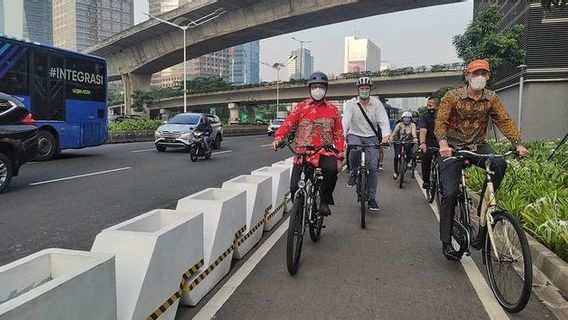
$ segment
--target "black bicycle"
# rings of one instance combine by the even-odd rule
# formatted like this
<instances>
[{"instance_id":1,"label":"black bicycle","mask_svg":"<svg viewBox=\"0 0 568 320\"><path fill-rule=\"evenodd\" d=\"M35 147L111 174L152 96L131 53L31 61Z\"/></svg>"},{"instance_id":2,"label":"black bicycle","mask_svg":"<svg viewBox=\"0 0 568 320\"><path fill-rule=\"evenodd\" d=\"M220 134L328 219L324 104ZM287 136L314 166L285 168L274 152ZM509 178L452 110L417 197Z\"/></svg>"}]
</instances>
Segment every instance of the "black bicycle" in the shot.
<instances>
[{"instance_id":1,"label":"black bicycle","mask_svg":"<svg viewBox=\"0 0 568 320\"><path fill-rule=\"evenodd\" d=\"M394 143L395 145L399 145L401 146L400 151L398 155L397 161L398 163L398 172L399 188L402 188L404 181L405 174L408 168L407 167L410 162L405 158L407 158L406 151L407 146L413 143L414 142L407 142L395 141ZM414 168L411 169L414 170Z\"/></svg>"},{"instance_id":2,"label":"black bicycle","mask_svg":"<svg viewBox=\"0 0 568 320\"><path fill-rule=\"evenodd\" d=\"M369 198L368 191L368 184L369 170L366 164L366 152L365 152L367 148L373 148L380 149L382 145L380 144L349 144L350 149L361 148L360 162L357 168L356 167L357 173L356 186L357 200L360 204L361 217L360 218L360 224L361 228L365 228L366 224L366 210L368 203Z\"/></svg>"},{"instance_id":3,"label":"black bicycle","mask_svg":"<svg viewBox=\"0 0 568 320\"><path fill-rule=\"evenodd\" d=\"M340 152L331 145L325 145L320 147L306 146L301 147L309 151L308 153L297 153L291 146L290 141L282 141L278 148L282 148L285 144L294 155L301 158L302 166L302 170L300 178L298 182L298 189L295 193L292 206L287 237L287 242L286 255L288 272L293 275L298 271L304 236L307 227L313 242L317 242L321 236L321 232L324 227L323 222L324 216L320 214L319 207L321 202L320 191L320 186L323 179L322 169L313 166L306 158L316 153L323 149L337 153Z\"/></svg>"},{"instance_id":4,"label":"black bicycle","mask_svg":"<svg viewBox=\"0 0 568 320\"><path fill-rule=\"evenodd\" d=\"M439 173L438 160L437 162L438 156L439 148L435 147L427 147L427 151L429 151L433 153L432 161L430 166L429 186L426 190L427 199L430 204L438 197L439 200Z\"/></svg>"},{"instance_id":5,"label":"black bicycle","mask_svg":"<svg viewBox=\"0 0 568 320\"><path fill-rule=\"evenodd\" d=\"M472 202L468 196L465 181L465 169L463 169L459 186L456 210L452 227L452 236L458 245L457 250L460 256L467 252L468 256L470 246L477 250L482 249L483 263L485 264L490 286L500 305L508 312L515 313L523 310L530 298L532 283L532 262L528 243L524 232L518 219L510 213L498 207L492 179L494 172L490 170L491 164L494 159L508 156L516 152L510 151L504 154L480 154L466 150L459 150L455 156L447 159L455 159L467 161L467 156L479 156L486 157L485 164L486 174L481 195L481 202L478 208L479 225L477 230L470 220L470 209Z\"/></svg>"}]
</instances>

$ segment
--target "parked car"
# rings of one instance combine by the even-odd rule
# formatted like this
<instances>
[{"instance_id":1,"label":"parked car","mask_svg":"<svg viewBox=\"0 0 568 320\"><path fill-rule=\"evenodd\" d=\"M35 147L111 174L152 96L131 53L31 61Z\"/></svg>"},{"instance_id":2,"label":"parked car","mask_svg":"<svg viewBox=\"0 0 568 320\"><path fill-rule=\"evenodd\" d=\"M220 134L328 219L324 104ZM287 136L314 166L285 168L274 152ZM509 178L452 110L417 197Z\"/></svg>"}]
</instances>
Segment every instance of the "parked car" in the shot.
<instances>
[{"instance_id":1,"label":"parked car","mask_svg":"<svg viewBox=\"0 0 568 320\"><path fill-rule=\"evenodd\" d=\"M268 127L268 134L269 136L273 136L285 119L275 119L271 121Z\"/></svg>"},{"instance_id":2,"label":"parked car","mask_svg":"<svg viewBox=\"0 0 568 320\"><path fill-rule=\"evenodd\" d=\"M174 116L158 128L155 132L155 143L156 149L160 152L164 152L168 148L184 148L189 150L193 139L193 132L197 125L203 121L206 116L208 118L213 129L211 137L211 146L214 150L219 148L223 139L223 127L218 116L212 114L194 113L183 113Z\"/></svg>"},{"instance_id":3,"label":"parked car","mask_svg":"<svg viewBox=\"0 0 568 320\"><path fill-rule=\"evenodd\" d=\"M20 100L6 94L0 93L0 193L4 192L8 187L13 177L18 175L20 167L25 163L31 160L36 156L38 148L38 129L33 125L34 121L31 115Z\"/></svg>"}]
</instances>

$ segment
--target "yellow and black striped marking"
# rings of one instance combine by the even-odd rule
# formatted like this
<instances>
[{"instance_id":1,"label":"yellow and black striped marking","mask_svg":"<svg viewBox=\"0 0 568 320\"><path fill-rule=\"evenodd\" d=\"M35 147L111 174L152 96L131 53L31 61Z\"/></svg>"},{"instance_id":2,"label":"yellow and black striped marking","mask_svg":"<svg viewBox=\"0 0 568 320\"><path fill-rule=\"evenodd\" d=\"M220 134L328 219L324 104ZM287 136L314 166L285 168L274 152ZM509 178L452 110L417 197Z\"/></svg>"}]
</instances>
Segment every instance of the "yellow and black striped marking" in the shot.
<instances>
[{"instance_id":1,"label":"yellow and black striped marking","mask_svg":"<svg viewBox=\"0 0 568 320\"><path fill-rule=\"evenodd\" d=\"M253 226L251 230L246 234L237 240L237 246L239 246L249 238L256 231L261 227L263 226L265 222L265 218L264 216L255 226ZM272 205L269 206L269 207L265 209L265 216L266 216L267 213L271 211Z\"/></svg>"},{"instance_id":2,"label":"yellow and black striped marking","mask_svg":"<svg viewBox=\"0 0 568 320\"><path fill-rule=\"evenodd\" d=\"M285 206L287 205L287 204L290 200L290 192L287 192L285 195L284 200L281 204L276 207L273 211L265 215L265 223L269 221L277 212Z\"/></svg>"},{"instance_id":3,"label":"yellow and black striped marking","mask_svg":"<svg viewBox=\"0 0 568 320\"><path fill-rule=\"evenodd\" d=\"M156 320L164 313L181 297L182 293L182 289L187 280L192 276L197 273L198 269L202 267L204 262L202 258L198 263L191 267L188 271L183 274L179 289L159 307L150 315L145 320Z\"/></svg>"},{"instance_id":4,"label":"yellow and black striped marking","mask_svg":"<svg viewBox=\"0 0 568 320\"><path fill-rule=\"evenodd\" d=\"M242 235L246 230L246 225L242 226L235 234L235 241L241 237Z\"/></svg>"},{"instance_id":5,"label":"yellow and black striped marking","mask_svg":"<svg viewBox=\"0 0 568 320\"><path fill-rule=\"evenodd\" d=\"M228 249L219 256L207 269L198 276L190 283L183 283L182 288L183 292L189 293L190 292L201 282L229 255L234 249L234 245L231 245Z\"/></svg>"}]
</instances>

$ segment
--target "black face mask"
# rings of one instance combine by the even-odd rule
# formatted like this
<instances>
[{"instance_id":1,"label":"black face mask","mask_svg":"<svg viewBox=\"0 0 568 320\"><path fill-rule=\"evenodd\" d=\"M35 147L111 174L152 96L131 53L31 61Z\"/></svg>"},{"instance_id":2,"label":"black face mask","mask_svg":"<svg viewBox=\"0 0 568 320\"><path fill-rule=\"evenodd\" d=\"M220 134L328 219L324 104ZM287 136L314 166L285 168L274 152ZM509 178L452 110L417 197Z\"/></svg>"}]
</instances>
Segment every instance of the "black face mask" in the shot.
<instances>
[{"instance_id":1,"label":"black face mask","mask_svg":"<svg viewBox=\"0 0 568 320\"><path fill-rule=\"evenodd\" d=\"M436 110L434 109L428 109L426 110L430 113L435 113Z\"/></svg>"}]
</instances>

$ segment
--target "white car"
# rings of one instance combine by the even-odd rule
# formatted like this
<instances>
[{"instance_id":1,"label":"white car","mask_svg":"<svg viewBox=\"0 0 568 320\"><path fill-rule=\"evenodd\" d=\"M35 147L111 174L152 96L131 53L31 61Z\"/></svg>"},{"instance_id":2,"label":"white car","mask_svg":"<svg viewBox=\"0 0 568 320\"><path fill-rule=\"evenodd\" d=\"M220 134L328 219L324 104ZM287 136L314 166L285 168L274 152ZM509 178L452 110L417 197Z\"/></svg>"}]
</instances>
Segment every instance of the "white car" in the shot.
<instances>
[{"instance_id":1,"label":"white car","mask_svg":"<svg viewBox=\"0 0 568 320\"><path fill-rule=\"evenodd\" d=\"M269 136L273 136L285 119L275 119L273 120L272 120L268 127L268 134Z\"/></svg>"},{"instance_id":2,"label":"white car","mask_svg":"<svg viewBox=\"0 0 568 320\"><path fill-rule=\"evenodd\" d=\"M160 152L166 151L166 148L182 148L189 149L193 138L193 131L198 125L204 117L208 118L212 127L213 131L211 135L211 146L215 149L220 148L221 142L223 139L223 127L218 116L212 114L190 113L181 113L169 119L167 123L159 127L155 132L155 143L156 149Z\"/></svg>"}]
</instances>

